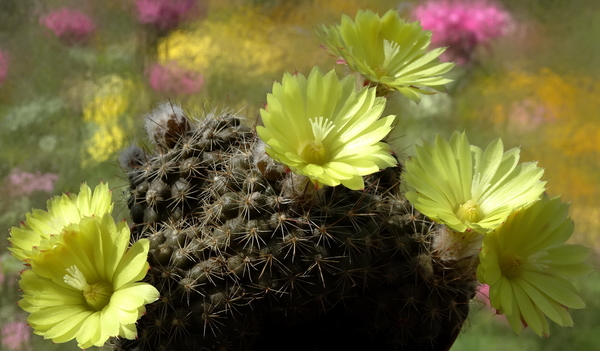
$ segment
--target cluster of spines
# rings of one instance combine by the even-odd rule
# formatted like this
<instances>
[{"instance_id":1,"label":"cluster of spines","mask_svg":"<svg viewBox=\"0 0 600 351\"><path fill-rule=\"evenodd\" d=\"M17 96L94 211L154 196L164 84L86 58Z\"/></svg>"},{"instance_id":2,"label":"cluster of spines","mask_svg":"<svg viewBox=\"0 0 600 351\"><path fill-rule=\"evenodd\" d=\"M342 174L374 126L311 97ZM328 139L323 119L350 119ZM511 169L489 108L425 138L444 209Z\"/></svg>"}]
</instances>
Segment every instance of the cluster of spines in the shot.
<instances>
[{"instance_id":1,"label":"cluster of spines","mask_svg":"<svg viewBox=\"0 0 600 351\"><path fill-rule=\"evenodd\" d=\"M411 207L399 193L399 167L387 169L367 177L365 191L354 191L341 187L328 187L315 191L310 183L266 158L254 133L233 114L210 114L201 120L186 119L181 109L163 106L147 117L147 131L154 146L152 153L133 147L123 152L120 161L130 181L129 207L135 227L135 238L147 237L151 243L149 258L151 269L147 278L161 293L161 300L148 307L148 314L139 321L137 342L118 342L120 349L163 350L280 349L286 338L296 339L287 348L322 347L337 340L338 349L377 341L383 349L435 349L456 335L468 313L468 302L474 291L472 272L451 273L452 267L437 260L431 244L436 230L434 225ZM312 334L314 343L310 346L296 342ZM332 336L326 343L317 335Z\"/></svg>"}]
</instances>

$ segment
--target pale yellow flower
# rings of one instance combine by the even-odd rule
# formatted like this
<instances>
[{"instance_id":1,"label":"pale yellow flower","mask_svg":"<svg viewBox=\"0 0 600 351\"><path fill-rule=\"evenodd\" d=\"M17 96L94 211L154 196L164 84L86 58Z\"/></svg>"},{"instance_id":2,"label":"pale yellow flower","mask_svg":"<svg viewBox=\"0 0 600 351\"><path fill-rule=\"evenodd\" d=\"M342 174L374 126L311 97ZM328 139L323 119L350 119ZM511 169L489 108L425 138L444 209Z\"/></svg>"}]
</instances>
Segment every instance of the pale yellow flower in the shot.
<instances>
[{"instance_id":1,"label":"pale yellow flower","mask_svg":"<svg viewBox=\"0 0 600 351\"><path fill-rule=\"evenodd\" d=\"M546 196L539 201L527 208L515 213L498 229L484 237L477 274L479 281L490 286L490 303L500 314L505 314L514 331L518 333L527 325L538 335L549 335L549 329L546 316L561 326L573 326L573 321L568 312L568 308L581 308L586 307L568 278L579 277L588 273L593 269L584 261L591 251L584 246L564 244L573 232L573 221L567 217L568 205L561 202L559 197L550 199Z\"/></svg>"},{"instance_id":2,"label":"pale yellow flower","mask_svg":"<svg viewBox=\"0 0 600 351\"><path fill-rule=\"evenodd\" d=\"M454 132L449 142L438 135L434 146L427 143L416 147L416 156L409 159L405 164L406 169L402 176L409 188L406 197L415 208L433 220L446 225L456 232L474 231L482 235L500 226L512 212L538 200L545 189L545 182L540 181L543 171L535 162L518 164L520 151L517 147L504 152L502 141L499 139L489 144L485 151L476 146L470 145L465 133Z\"/></svg>"},{"instance_id":3,"label":"pale yellow flower","mask_svg":"<svg viewBox=\"0 0 600 351\"><path fill-rule=\"evenodd\" d=\"M112 193L107 183L100 183L93 191L84 182L80 188L79 194L66 194L54 197L47 202L47 211L36 209L26 215L26 220L18 227L11 227L9 241L12 246L8 248L17 259L24 261L36 257L40 251L51 249L65 227L70 224L79 222L83 217L94 216L101 216L112 211L113 207L112 198Z\"/></svg>"},{"instance_id":4,"label":"pale yellow flower","mask_svg":"<svg viewBox=\"0 0 600 351\"><path fill-rule=\"evenodd\" d=\"M31 269L23 270L19 284L23 292L23 299L19 301L19 306L31 314L27 320L35 333L60 344L76 338L79 348L100 347L111 337L119 336L128 339L134 339L137 335L136 322L145 311L145 305L158 299L159 293L156 288L147 283L139 282L146 274L149 268L147 261L149 243L147 239L141 239L128 249L130 237L129 229L126 222L120 222L117 226L109 213L103 216L83 218L79 223L66 226L55 245L31 260Z\"/></svg>"},{"instance_id":5,"label":"pale yellow flower","mask_svg":"<svg viewBox=\"0 0 600 351\"><path fill-rule=\"evenodd\" d=\"M264 126L257 127L258 134L267 146L266 151L273 159L286 165L294 172L306 176L319 188L324 185L335 186L341 184L351 189L361 189L365 186L362 176L376 172L383 168L394 166L397 162L391 154L390 147L381 140L390 132L395 115L381 118L385 105L385 99L376 96L374 88L365 87L356 92L352 77L347 77L340 81L333 70L325 75L317 68L313 68L308 78L300 74L285 74L281 83L274 84L272 93L267 96L267 108L260 111Z\"/></svg>"},{"instance_id":6,"label":"pale yellow flower","mask_svg":"<svg viewBox=\"0 0 600 351\"><path fill-rule=\"evenodd\" d=\"M418 22L407 23L401 19L396 11L391 10L381 16L369 10L365 11L359 10L354 20L343 14L341 24L328 27L322 26L321 38L331 53L341 58L355 71L363 75L368 82L378 85L384 90L396 90L416 102L420 102L420 94L430 94L434 92L423 88L428 87L437 91L445 91L444 85L453 80L442 77L453 67L454 63L440 63L438 58L446 48L440 48L427 51L431 41L431 32L423 30Z\"/></svg>"}]
</instances>

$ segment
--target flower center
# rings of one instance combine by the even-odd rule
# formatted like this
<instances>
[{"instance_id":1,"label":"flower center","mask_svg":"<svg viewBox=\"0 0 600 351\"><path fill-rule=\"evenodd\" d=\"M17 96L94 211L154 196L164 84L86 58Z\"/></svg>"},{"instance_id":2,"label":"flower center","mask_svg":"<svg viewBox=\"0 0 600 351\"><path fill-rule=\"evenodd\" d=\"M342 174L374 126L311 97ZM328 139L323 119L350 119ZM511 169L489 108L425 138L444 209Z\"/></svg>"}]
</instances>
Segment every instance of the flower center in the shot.
<instances>
[{"instance_id":1,"label":"flower center","mask_svg":"<svg viewBox=\"0 0 600 351\"><path fill-rule=\"evenodd\" d=\"M482 214L478 204L472 200L468 200L468 201L461 205L459 207L456 213L458 219L463 222L467 221L471 223L477 223L481 218Z\"/></svg>"},{"instance_id":2,"label":"flower center","mask_svg":"<svg viewBox=\"0 0 600 351\"><path fill-rule=\"evenodd\" d=\"M374 70L375 73L378 78L389 75L388 74L388 70L384 67L382 65L378 65Z\"/></svg>"},{"instance_id":3,"label":"flower center","mask_svg":"<svg viewBox=\"0 0 600 351\"><path fill-rule=\"evenodd\" d=\"M67 269L68 274L63 277L65 283L78 290L81 290L86 301L89 307L95 311L99 311L108 304L113 293L112 284L105 281L101 281L88 285L87 280L81 271L74 265Z\"/></svg>"},{"instance_id":4,"label":"flower center","mask_svg":"<svg viewBox=\"0 0 600 351\"><path fill-rule=\"evenodd\" d=\"M513 277L517 276L521 266L527 261L520 256L515 254L509 254L501 260L500 267L503 275L509 278L513 278Z\"/></svg>"},{"instance_id":5,"label":"flower center","mask_svg":"<svg viewBox=\"0 0 600 351\"><path fill-rule=\"evenodd\" d=\"M310 141L301 151L300 156L308 163L321 165L327 162L328 158L328 151L323 142L329 133L333 130L335 126L332 121L323 117L317 117L314 119L309 119L310 123L311 123L314 140Z\"/></svg>"},{"instance_id":6,"label":"flower center","mask_svg":"<svg viewBox=\"0 0 600 351\"><path fill-rule=\"evenodd\" d=\"M317 143L312 141L305 146L303 150L301 155L308 163L313 164L319 164L319 165L323 164L326 158L326 149L321 143Z\"/></svg>"},{"instance_id":7,"label":"flower center","mask_svg":"<svg viewBox=\"0 0 600 351\"><path fill-rule=\"evenodd\" d=\"M515 278L523 269L542 271L547 268L551 260L544 259L549 253L545 251L541 251L524 258L516 254L510 253L503 255L500 261L500 267L503 275L509 278Z\"/></svg>"}]
</instances>

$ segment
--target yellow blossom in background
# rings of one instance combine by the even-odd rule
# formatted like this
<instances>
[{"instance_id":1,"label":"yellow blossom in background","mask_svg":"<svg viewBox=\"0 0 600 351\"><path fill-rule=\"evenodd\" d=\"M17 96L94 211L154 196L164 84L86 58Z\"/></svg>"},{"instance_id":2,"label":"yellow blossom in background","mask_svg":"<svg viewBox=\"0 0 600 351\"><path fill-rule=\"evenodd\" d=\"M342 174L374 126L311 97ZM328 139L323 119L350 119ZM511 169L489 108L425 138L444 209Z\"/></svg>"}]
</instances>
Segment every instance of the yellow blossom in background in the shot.
<instances>
[{"instance_id":1,"label":"yellow blossom in background","mask_svg":"<svg viewBox=\"0 0 600 351\"><path fill-rule=\"evenodd\" d=\"M85 121L92 123L96 127L93 135L85 144L85 150L86 156L83 157L82 167L86 167L94 163L105 162L126 145L126 135L121 126L123 122L129 122L129 113L131 108L129 96L135 93L135 87L132 81L124 79L117 75L113 74L101 78L97 83L92 85L93 93L89 94L88 101L85 105L83 111L83 117Z\"/></svg>"},{"instance_id":2,"label":"yellow blossom in background","mask_svg":"<svg viewBox=\"0 0 600 351\"><path fill-rule=\"evenodd\" d=\"M117 125L108 126L102 127L96 131L92 138L86 142L86 151L90 158L84 158L84 167L90 164L90 162L103 162L109 160L110 157L126 146L126 135L122 128Z\"/></svg>"},{"instance_id":3,"label":"yellow blossom in background","mask_svg":"<svg viewBox=\"0 0 600 351\"><path fill-rule=\"evenodd\" d=\"M127 109L127 101L123 96L113 95L109 95L105 96L95 96L91 102L86 107L84 111L84 120L94 122L99 125L106 125L117 122L120 115L124 114Z\"/></svg>"},{"instance_id":4,"label":"yellow blossom in background","mask_svg":"<svg viewBox=\"0 0 600 351\"><path fill-rule=\"evenodd\" d=\"M588 120L579 120L577 124L576 121L568 121L549 127L547 133L548 139L553 147L568 156L586 155L584 154L597 155L600 151L600 143L597 141L600 140L600 124L598 121L598 116L586 115Z\"/></svg>"},{"instance_id":5,"label":"yellow blossom in background","mask_svg":"<svg viewBox=\"0 0 600 351\"><path fill-rule=\"evenodd\" d=\"M230 107L234 109L245 109L248 116L257 116L259 107L264 101L264 94L269 89L269 85L286 70L300 70L304 66L315 63L314 59L307 59L301 48L311 48L307 45L297 46L296 38L300 35L290 26L275 26L272 20L265 13L253 8L241 8L225 11L220 15L211 16L184 30L176 30L159 42L157 47L158 61L161 65L173 60L183 69L202 74L205 79L205 85L201 96L190 96L191 104L202 104L202 99L213 101L227 100ZM298 65L289 62L301 62ZM314 45L316 51L320 48ZM306 31L312 35L312 31Z\"/></svg>"},{"instance_id":6,"label":"yellow blossom in background","mask_svg":"<svg viewBox=\"0 0 600 351\"><path fill-rule=\"evenodd\" d=\"M134 90L133 83L118 76L113 74L102 78L94 87L94 90L84 107L83 114L84 120L96 123L98 125L108 125L117 123L120 117L127 112L129 107L128 94Z\"/></svg>"},{"instance_id":7,"label":"yellow blossom in background","mask_svg":"<svg viewBox=\"0 0 600 351\"><path fill-rule=\"evenodd\" d=\"M316 26L326 23L338 22L341 14L354 15L360 10L364 10L370 8L374 10L380 10L384 12L390 9L389 4L384 4L378 7L373 0L368 5L362 0L348 0L344 1L332 0L324 0L316 2L311 1L295 2L280 2L273 10L271 18L276 22L294 25L312 29Z\"/></svg>"},{"instance_id":8,"label":"yellow blossom in background","mask_svg":"<svg viewBox=\"0 0 600 351\"><path fill-rule=\"evenodd\" d=\"M317 4L330 10L335 13L344 13L349 15L354 14L359 10L363 10L369 8L364 1L356 0L339 1L335 0L328 1L322 1ZM314 7L313 11L317 11L319 9ZM372 7L374 1L370 1Z\"/></svg>"},{"instance_id":9,"label":"yellow blossom in background","mask_svg":"<svg viewBox=\"0 0 600 351\"><path fill-rule=\"evenodd\" d=\"M209 69L215 71L231 69L242 71L244 79L251 78L266 74L276 74L283 70L282 64L285 51L280 45L276 45L277 39L277 34L274 30L272 20L255 9L242 13L234 13L227 20L209 19L199 22L196 27L189 31L175 31L159 43L158 50L159 62L164 64L169 61L178 61L182 67L202 73ZM255 25L260 22L260 26Z\"/></svg>"},{"instance_id":10,"label":"yellow blossom in background","mask_svg":"<svg viewBox=\"0 0 600 351\"><path fill-rule=\"evenodd\" d=\"M542 124L556 121L574 113L577 108L577 101L580 97L582 92L580 88L583 82L581 78L571 77L564 77L547 68L543 68L536 72L530 72L522 70L509 71L502 75L491 76L481 81L477 86L483 99L487 100L485 105L492 106L492 121L497 125L508 126L518 130L522 127L537 127Z\"/></svg>"},{"instance_id":11,"label":"yellow blossom in background","mask_svg":"<svg viewBox=\"0 0 600 351\"><path fill-rule=\"evenodd\" d=\"M579 234L577 237L573 238L570 242L577 244L589 245L589 243L597 243L598 229L600 226L600 207L592 205L587 206L571 206L573 207L571 215L572 219L577 223L576 230ZM596 247L595 249L596 253L600 253L600 248Z\"/></svg>"},{"instance_id":12,"label":"yellow blossom in background","mask_svg":"<svg viewBox=\"0 0 600 351\"><path fill-rule=\"evenodd\" d=\"M244 72L244 76L256 77L265 73L279 78L284 70L299 70L303 67L308 67L306 74L318 60L330 61L330 57L322 47L314 31L317 25L339 20L340 14L354 14L360 9L365 9L366 4L361 0L341 1L330 0L315 2L278 2L267 9L261 6L244 6L232 9L230 1L216 0L211 2L211 14L219 14L198 22L192 29L187 31L181 30L175 31L159 43L158 53L160 64L173 60L177 61L187 69L203 73L209 67L213 69L231 69ZM390 9L384 3L381 8Z\"/></svg>"},{"instance_id":13,"label":"yellow blossom in background","mask_svg":"<svg viewBox=\"0 0 600 351\"><path fill-rule=\"evenodd\" d=\"M596 98L600 92L600 84L590 77L571 75L561 75L547 68L542 68L535 72L520 70L509 71L502 75L493 75L474 84L473 91L478 90L470 100L480 101L468 111L469 119L478 120L485 124L493 122L499 132L522 134L517 140L524 140L522 133L535 133L535 137L529 143L535 142L539 147L551 149L551 153L559 153L566 156L580 156L600 153L600 143L595 142L600 136L600 121L596 116L596 111L600 110L600 101Z\"/></svg>"},{"instance_id":14,"label":"yellow blossom in background","mask_svg":"<svg viewBox=\"0 0 600 351\"><path fill-rule=\"evenodd\" d=\"M547 178L551 180L552 185L551 188L553 194L567 194L570 201L577 199L574 204L576 209L578 205L582 205L586 201L582 201L585 197L592 196L597 193L598 185L595 173L581 170L584 165L580 165L581 161L576 158L571 160L563 154L561 157L560 163L553 161L548 150L540 150L528 150L527 155L527 159L538 158L545 159ZM592 203L597 206L598 202L597 200ZM560 191L553 189L560 188ZM579 224L578 220L575 221ZM580 229L578 225L577 229Z\"/></svg>"}]
</instances>

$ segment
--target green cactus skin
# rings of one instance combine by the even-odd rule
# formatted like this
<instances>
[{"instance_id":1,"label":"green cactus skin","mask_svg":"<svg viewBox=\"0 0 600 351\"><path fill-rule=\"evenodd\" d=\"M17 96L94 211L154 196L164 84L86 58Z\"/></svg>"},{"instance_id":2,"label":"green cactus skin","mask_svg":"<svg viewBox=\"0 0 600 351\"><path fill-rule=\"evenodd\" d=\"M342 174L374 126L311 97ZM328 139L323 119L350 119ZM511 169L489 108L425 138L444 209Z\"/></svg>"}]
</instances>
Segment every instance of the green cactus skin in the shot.
<instances>
[{"instance_id":1,"label":"green cactus skin","mask_svg":"<svg viewBox=\"0 0 600 351\"><path fill-rule=\"evenodd\" d=\"M445 350L451 346L466 319L477 285L472 265L440 258L432 248L437 231L435 224L412 208L399 191L401 165L365 177L365 190L352 190L339 186L317 190L305 179L285 170L283 166L269 159L252 129L244 125L242 119L228 113L210 113L201 120L182 122L179 115L155 112L148 117L160 132L150 135L154 148L150 153L133 146L122 153L120 162L130 181L128 204L134 225L133 240L148 238L151 243L149 255L150 271L145 279L161 291L161 299L147 307L147 314L138 321L138 340L113 340L114 350L127 350Z\"/></svg>"}]
</instances>

